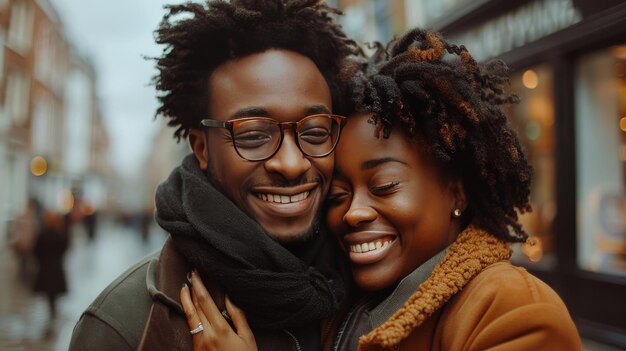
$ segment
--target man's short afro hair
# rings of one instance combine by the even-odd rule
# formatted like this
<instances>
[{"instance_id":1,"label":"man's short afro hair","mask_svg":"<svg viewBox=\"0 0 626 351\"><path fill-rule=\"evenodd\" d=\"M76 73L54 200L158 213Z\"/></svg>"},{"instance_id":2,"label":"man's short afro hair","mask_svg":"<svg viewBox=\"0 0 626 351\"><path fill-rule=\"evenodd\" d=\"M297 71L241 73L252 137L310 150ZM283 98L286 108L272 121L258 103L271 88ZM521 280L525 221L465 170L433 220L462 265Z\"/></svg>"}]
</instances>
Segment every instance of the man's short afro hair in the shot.
<instances>
[{"instance_id":1,"label":"man's short afro hair","mask_svg":"<svg viewBox=\"0 0 626 351\"><path fill-rule=\"evenodd\" d=\"M188 135L190 129L199 127L199 121L208 116L208 78L213 70L226 61L265 51L269 49L284 49L294 51L310 58L316 65L327 81L333 98L333 108L337 114L341 109L342 90L338 76L343 58L359 51L354 41L348 39L332 17L341 13L317 0L233 0L231 1L208 1L203 4L190 2L182 4L166 6L167 12L155 33L157 43L164 45L163 54L155 59L158 73L154 78L160 104L156 113L170 119L168 125L177 128L174 134L180 140Z\"/></svg>"}]
</instances>

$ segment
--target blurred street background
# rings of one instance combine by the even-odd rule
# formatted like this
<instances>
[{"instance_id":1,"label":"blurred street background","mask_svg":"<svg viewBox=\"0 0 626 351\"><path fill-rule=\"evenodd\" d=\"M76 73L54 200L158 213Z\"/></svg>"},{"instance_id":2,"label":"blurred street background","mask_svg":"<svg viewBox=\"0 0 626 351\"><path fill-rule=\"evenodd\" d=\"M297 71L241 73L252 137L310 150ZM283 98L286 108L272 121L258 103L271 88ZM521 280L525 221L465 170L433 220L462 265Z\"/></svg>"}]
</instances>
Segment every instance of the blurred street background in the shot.
<instances>
[{"instance_id":1,"label":"blurred street background","mask_svg":"<svg viewBox=\"0 0 626 351\"><path fill-rule=\"evenodd\" d=\"M39 350L67 350L73 328L83 311L111 281L135 263L137 259L158 250L164 242L165 234L154 226L149 227L150 233L145 239L140 236L139 223L116 223L108 220L99 225L95 238L90 239L85 230L79 226L74 228L72 241L65 257L65 262L68 284L68 293L58 299L57 314L50 323L50 315L45 298L33 293L29 286L31 277L20 274L18 261L10 251L0 251L0 350L32 351Z\"/></svg>"},{"instance_id":2,"label":"blurred street background","mask_svg":"<svg viewBox=\"0 0 626 351\"><path fill-rule=\"evenodd\" d=\"M153 32L165 11L166 0L101 1L57 0L0 0L0 350L65 350L78 316L110 281L142 257L159 249L166 235L153 222L155 188L189 151L186 140L177 143L163 121L153 118L157 104L151 77L156 73L151 58L163 50L154 43ZM521 215L523 225L532 236L532 244L515 247L514 262L523 266L557 290L566 303L589 350L626 350L626 2L619 0L329 0L346 14L340 20L346 32L360 43L383 41L416 26L438 29L451 43L464 44L478 60L502 59L511 67L511 90L520 96L521 104L510 107L507 117L518 133L533 167L532 212Z\"/></svg>"}]
</instances>

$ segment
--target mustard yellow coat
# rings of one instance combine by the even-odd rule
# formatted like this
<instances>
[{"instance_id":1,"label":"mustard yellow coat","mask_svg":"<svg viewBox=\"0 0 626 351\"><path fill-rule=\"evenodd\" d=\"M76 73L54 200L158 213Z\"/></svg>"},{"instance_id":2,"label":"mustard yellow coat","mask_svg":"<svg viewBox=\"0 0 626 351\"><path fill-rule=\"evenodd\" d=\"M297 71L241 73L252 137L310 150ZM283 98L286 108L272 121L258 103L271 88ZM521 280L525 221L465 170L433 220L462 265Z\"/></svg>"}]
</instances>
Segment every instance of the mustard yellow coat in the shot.
<instances>
[{"instance_id":1,"label":"mustard yellow coat","mask_svg":"<svg viewBox=\"0 0 626 351\"><path fill-rule=\"evenodd\" d=\"M566 307L558 295L548 286L522 268L516 267L509 263L510 249L508 245L485 232L470 226L459 237L447 251L430 276L409 299L402 308L380 326L360 339L359 350L433 350L437 351L476 350L504 351L509 350L565 350L569 351L582 350L580 338Z\"/></svg>"}]
</instances>

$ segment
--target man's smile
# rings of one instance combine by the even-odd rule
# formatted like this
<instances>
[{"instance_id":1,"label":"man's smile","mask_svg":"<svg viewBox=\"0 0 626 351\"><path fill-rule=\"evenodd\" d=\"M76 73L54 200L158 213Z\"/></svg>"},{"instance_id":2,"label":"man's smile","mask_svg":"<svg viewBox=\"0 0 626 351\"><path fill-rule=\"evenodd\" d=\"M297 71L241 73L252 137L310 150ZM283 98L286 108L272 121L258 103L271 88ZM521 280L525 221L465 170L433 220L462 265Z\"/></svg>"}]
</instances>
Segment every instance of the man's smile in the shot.
<instances>
[{"instance_id":1,"label":"man's smile","mask_svg":"<svg viewBox=\"0 0 626 351\"><path fill-rule=\"evenodd\" d=\"M252 212L258 213L262 212L268 215L285 218L286 217L298 217L304 215L309 215L314 209L311 207L320 202L316 200L319 195L319 182L310 182L294 187L271 187L267 186L259 187L254 187L250 193L254 195L249 197Z\"/></svg>"},{"instance_id":2,"label":"man's smile","mask_svg":"<svg viewBox=\"0 0 626 351\"><path fill-rule=\"evenodd\" d=\"M284 204L289 203L293 203L301 201L309 197L310 192L307 191L305 192L290 196L285 195L273 194L267 194L259 193L258 196L262 200L273 203L282 203Z\"/></svg>"}]
</instances>

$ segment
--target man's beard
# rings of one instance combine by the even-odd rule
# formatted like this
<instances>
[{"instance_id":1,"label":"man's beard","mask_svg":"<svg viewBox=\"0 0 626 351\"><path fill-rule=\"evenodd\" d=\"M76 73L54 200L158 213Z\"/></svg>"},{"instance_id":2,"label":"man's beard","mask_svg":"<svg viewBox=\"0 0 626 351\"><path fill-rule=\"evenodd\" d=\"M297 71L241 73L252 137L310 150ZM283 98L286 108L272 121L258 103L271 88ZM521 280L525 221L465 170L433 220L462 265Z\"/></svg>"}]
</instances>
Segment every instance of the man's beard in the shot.
<instances>
[{"instance_id":1,"label":"man's beard","mask_svg":"<svg viewBox=\"0 0 626 351\"><path fill-rule=\"evenodd\" d=\"M268 235L277 242L286 247L298 247L305 246L319 238L322 218L321 213L318 212L312 222L309 228L303 232L296 235L290 236L289 240L282 240L268 233ZM267 233L267 230L264 231Z\"/></svg>"}]
</instances>

